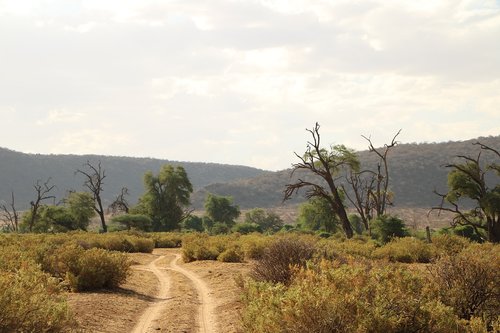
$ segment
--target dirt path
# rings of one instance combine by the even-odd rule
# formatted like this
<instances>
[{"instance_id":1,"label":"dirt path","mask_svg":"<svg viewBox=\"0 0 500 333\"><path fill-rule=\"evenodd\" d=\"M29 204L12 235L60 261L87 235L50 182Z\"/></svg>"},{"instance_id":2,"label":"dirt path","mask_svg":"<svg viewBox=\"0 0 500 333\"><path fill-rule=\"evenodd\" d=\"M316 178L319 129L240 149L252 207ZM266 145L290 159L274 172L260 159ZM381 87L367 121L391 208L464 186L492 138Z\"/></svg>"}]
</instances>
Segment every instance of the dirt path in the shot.
<instances>
[{"instance_id":1,"label":"dirt path","mask_svg":"<svg viewBox=\"0 0 500 333\"><path fill-rule=\"evenodd\" d=\"M211 293L205 282L194 273L178 265L178 261L182 258L180 254L176 254L175 260L171 261L169 268L182 274L191 280L196 290L200 306L198 310L198 320L199 328L198 332L203 333L216 333L215 325L216 318L214 312L215 304L211 296Z\"/></svg>"},{"instance_id":2,"label":"dirt path","mask_svg":"<svg viewBox=\"0 0 500 333\"><path fill-rule=\"evenodd\" d=\"M150 305L143 313L131 333L138 333L153 332L158 330L153 324L165 310L171 297L169 297L171 287L177 287L172 284L171 272L168 271L180 273L190 281L193 289L197 295L198 302L197 306L198 310L198 315L196 319L197 325L197 332L204 333L216 333L215 326L214 303L210 294L210 291L205 282L194 273L180 266L177 262L181 259L181 255L177 253L170 253L175 256L167 255L162 255L150 263L146 268L156 276L159 282L159 288L156 299ZM167 260L166 267L160 267L159 262L165 259Z\"/></svg>"},{"instance_id":3,"label":"dirt path","mask_svg":"<svg viewBox=\"0 0 500 333\"><path fill-rule=\"evenodd\" d=\"M161 256L156 259L147 265L147 270L151 271L157 278L159 282L159 289L157 293L157 299L144 311L136 325L132 331L132 333L144 333L152 330L151 325L155 319L157 319L159 315L165 307L168 300L167 296L169 292L170 286L170 282L168 274L164 271L158 268L157 263L161 260L165 258L165 256Z\"/></svg>"}]
</instances>

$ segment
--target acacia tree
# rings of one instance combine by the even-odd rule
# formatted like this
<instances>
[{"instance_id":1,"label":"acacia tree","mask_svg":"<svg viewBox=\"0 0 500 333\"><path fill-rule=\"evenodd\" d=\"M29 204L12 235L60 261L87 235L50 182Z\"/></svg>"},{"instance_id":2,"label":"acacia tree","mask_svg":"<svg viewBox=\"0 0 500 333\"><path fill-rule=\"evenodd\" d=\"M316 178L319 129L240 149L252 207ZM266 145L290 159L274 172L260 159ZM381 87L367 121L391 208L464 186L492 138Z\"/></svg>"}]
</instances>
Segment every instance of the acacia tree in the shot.
<instances>
[{"instance_id":1,"label":"acacia tree","mask_svg":"<svg viewBox=\"0 0 500 333\"><path fill-rule=\"evenodd\" d=\"M346 208L343 201L342 188L339 182L339 174L342 169L354 170L355 171L359 170L359 162L354 151L342 145L333 145L328 149L321 147L320 136L319 132L320 126L316 123L314 129L306 129L311 135L313 140L307 142L306 152L301 156L295 153L300 162L292 165L292 172L291 176L298 170L304 170L319 177L318 181L307 181L299 178L295 183L287 184L284 193L284 200L288 200L303 187L307 190L305 194L308 199L317 197L322 198L329 203L332 213L339 218L342 228L347 238L352 238L353 234L353 230L347 215Z\"/></svg>"},{"instance_id":2,"label":"acacia tree","mask_svg":"<svg viewBox=\"0 0 500 333\"><path fill-rule=\"evenodd\" d=\"M78 174L82 174L85 178L84 185L90 192L93 197L94 201L94 211L98 214L100 219L103 232L107 232L107 227L105 219L105 215L101 197L101 193L103 190L103 181L106 177L104 168L102 169L100 160L96 165L91 164L88 160L83 166L88 169L86 170L79 169L74 173Z\"/></svg>"},{"instance_id":3,"label":"acacia tree","mask_svg":"<svg viewBox=\"0 0 500 333\"><path fill-rule=\"evenodd\" d=\"M33 186L35 190L36 196L35 200L30 202L31 207L29 213L31 214L28 223L28 231L31 232L33 231L33 227L35 224L38 217L38 211L43 201L50 199L55 199L55 196L49 194L55 187L55 185L50 185L51 178L48 178L42 185L39 179Z\"/></svg>"},{"instance_id":4,"label":"acacia tree","mask_svg":"<svg viewBox=\"0 0 500 333\"><path fill-rule=\"evenodd\" d=\"M448 211L454 213L455 216L452 222L452 226L461 225L471 226L477 235L483 238L481 230L486 233L487 240L497 243L500 242L500 184L499 180L500 174L500 165L496 163L483 163L481 159L484 153L490 153L500 160L500 152L493 148L478 142L474 144L481 148L476 158L461 155L457 156L464 162L460 163L451 163L444 166L451 169L448 175L448 193L441 194L436 191L434 192L441 197L441 204L430 210ZM472 209L463 208L470 204L471 199L473 203ZM487 175L491 171L493 173L489 179Z\"/></svg>"},{"instance_id":5,"label":"acacia tree","mask_svg":"<svg viewBox=\"0 0 500 333\"><path fill-rule=\"evenodd\" d=\"M173 167L172 165L163 165L159 173L156 177L152 172L147 172L144 177L145 192L139 200L138 207L134 208L134 213L144 214L150 217L153 223L153 227L155 231L168 231L178 229L180 224L192 211L187 208L190 203L190 195L193 191L192 185L188 178L186 171L182 166Z\"/></svg>"},{"instance_id":6,"label":"acacia tree","mask_svg":"<svg viewBox=\"0 0 500 333\"><path fill-rule=\"evenodd\" d=\"M370 137L362 136L369 144L369 151L377 155L378 159L376 171L370 170L364 170L360 172L350 169L347 178L347 182L352 190L352 194L345 190L346 197L355 208L360 216L366 230L371 233L369 223L374 218L378 218L386 214L387 206L392 205L392 193L389 189L389 185L390 181L389 172L388 156L390 152L399 142L395 140L399 135L401 131L400 129L394 136L389 144L384 144L383 148L375 148Z\"/></svg>"},{"instance_id":7,"label":"acacia tree","mask_svg":"<svg viewBox=\"0 0 500 333\"><path fill-rule=\"evenodd\" d=\"M7 222L7 230L13 232L18 232L19 230L19 214L15 206L15 200L14 193L12 190L11 195L11 202L8 204L4 202L0 205L0 215L3 221Z\"/></svg>"}]
</instances>

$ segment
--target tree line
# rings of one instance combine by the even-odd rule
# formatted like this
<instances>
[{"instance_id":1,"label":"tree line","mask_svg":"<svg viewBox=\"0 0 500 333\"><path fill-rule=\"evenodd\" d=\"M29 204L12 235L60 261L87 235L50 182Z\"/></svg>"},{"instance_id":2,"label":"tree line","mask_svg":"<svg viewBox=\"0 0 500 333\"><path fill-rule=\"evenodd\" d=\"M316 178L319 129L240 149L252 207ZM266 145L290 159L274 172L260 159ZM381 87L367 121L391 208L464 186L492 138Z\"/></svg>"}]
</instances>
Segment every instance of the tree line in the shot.
<instances>
[{"instance_id":1,"label":"tree line","mask_svg":"<svg viewBox=\"0 0 500 333\"><path fill-rule=\"evenodd\" d=\"M86 230L92 217L97 215L101 223L101 232L108 232L107 213L112 215L111 222L120 229L136 229L151 231L193 230L217 234L235 231L242 233L257 232L273 232L293 227L285 226L278 215L256 207L246 214L243 224L235 222L241 213L238 206L234 204L231 197L217 196L209 193L204 201L205 216L195 216L190 206L190 197L193 192L193 187L183 166L163 165L157 175L147 171L143 178L144 192L135 205L131 205L128 200L128 190L125 186L109 206L105 208L101 197L106 177L106 173L100 162L87 162L74 173L83 177L84 192L69 191L67 196L59 203L46 204L50 200L56 200L51 193L55 187L50 178L45 181L37 180L33 186L34 198L30 203L30 209L21 215L16 208L14 191L9 202L0 203L0 217L5 221L4 230L14 232L57 232L73 230ZM299 161L292 165L292 175L299 170L315 177L301 178L285 186L283 200L289 200L301 190L305 190L305 196L310 200L300 207L298 226L313 230L321 230L329 233L341 230L345 237L352 238L357 232L372 235L373 230L382 238L405 235L404 223L396 217L387 215L387 208L393 204L394 195L390 186L391 176L389 158L393 149L399 144L397 140L401 130L394 135L391 141L377 149L369 136L362 136L367 141L369 150L378 160L373 168L362 167L357 152L343 145L331 145L326 148L321 143L320 126L317 122L312 129L306 129L311 137L303 154L295 154ZM478 153L475 157L458 155L457 160L444 166L450 169L448 176L448 191L444 193L435 192L441 202L430 210L454 212L453 226L468 227L478 240L500 241L500 165L495 162L483 162L483 156L488 154L500 159L499 150L476 141ZM355 214L348 214L348 208L354 209Z\"/></svg>"}]
</instances>

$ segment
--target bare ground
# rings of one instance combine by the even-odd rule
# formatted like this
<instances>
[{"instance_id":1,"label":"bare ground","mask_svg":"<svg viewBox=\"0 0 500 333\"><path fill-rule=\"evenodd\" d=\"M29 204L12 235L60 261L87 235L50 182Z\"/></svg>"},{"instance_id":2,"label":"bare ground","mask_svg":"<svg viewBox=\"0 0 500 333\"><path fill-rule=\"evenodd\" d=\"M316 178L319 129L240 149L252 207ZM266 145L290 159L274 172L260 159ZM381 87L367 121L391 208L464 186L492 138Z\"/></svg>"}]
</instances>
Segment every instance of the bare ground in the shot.
<instances>
[{"instance_id":1,"label":"bare ground","mask_svg":"<svg viewBox=\"0 0 500 333\"><path fill-rule=\"evenodd\" d=\"M236 279L247 272L250 264L239 264L204 261L184 264L180 258L180 249L157 249L151 254L129 254L133 262L132 271L126 283L116 290L111 292L79 293L69 294L69 304L83 332L105 332L109 333L128 332L207 332L235 333L241 332L240 319L241 301Z\"/></svg>"}]
</instances>

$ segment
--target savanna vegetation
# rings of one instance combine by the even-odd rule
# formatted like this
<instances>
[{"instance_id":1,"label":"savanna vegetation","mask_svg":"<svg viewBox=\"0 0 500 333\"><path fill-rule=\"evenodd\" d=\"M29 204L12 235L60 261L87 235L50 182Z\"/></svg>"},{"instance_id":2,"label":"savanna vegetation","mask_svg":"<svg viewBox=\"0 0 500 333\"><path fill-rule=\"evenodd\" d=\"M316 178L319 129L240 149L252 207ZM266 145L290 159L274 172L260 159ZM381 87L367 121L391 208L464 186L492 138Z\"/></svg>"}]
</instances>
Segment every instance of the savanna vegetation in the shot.
<instances>
[{"instance_id":1,"label":"savanna vegetation","mask_svg":"<svg viewBox=\"0 0 500 333\"><path fill-rule=\"evenodd\" d=\"M397 135L380 149L366 136L373 163L362 163L357 152L342 145L323 146L317 124L308 131L311 137L304 154L294 154L299 161L293 165L291 181L283 187L283 200L292 200L302 190L308 200L299 205L297 221L288 225L272 210L253 208L243 212L233 197L207 193L204 200L204 212L195 214L191 206L192 184L185 169L178 165L163 165L156 174L148 170L143 177L144 191L135 204L130 200L128 188L123 186L115 199L106 207L102 195L108 178L103 163L88 161L74 172L82 178L82 191L69 190L62 200L56 202L54 179L36 180L32 186L32 199L27 210L19 210L12 190L11 201L0 204L4 233L0 234L0 285L5 291L0 298L0 332L52 332L78 329L66 303L65 293L116 288L127 279L131 265L126 252L151 253L155 247L182 247L183 261L214 260L225 262L249 262L252 266L252 273L240 280L243 296L242 320L245 332L487 332L500 330L500 250L500 152L485 143L475 143L476 155L460 155L445 166L449 169L447 191L435 191L436 204L431 210L453 213L449 228L421 231L410 230L402 218L389 214L387 208L397 202L397 194L392 190L393 169L392 153L398 148ZM98 218L101 233L87 232L94 216Z\"/></svg>"}]
</instances>

